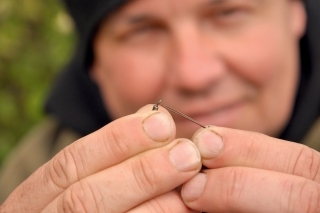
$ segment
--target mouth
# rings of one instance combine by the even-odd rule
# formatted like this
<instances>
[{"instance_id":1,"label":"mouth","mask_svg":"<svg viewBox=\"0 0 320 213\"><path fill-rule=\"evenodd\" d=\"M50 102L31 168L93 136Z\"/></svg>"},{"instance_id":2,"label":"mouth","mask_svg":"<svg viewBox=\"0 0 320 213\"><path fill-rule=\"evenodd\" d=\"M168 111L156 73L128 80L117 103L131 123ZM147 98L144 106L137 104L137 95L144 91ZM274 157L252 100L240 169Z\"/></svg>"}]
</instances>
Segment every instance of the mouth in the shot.
<instances>
[{"instance_id":1,"label":"mouth","mask_svg":"<svg viewBox=\"0 0 320 213\"><path fill-rule=\"evenodd\" d=\"M199 110L199 111L187 114L186 115L190 117L196 121L197 122L204 126L211 125L221 126L228 127L232 127L232 124L236 118L241 112L241 108L245 105L245 101L244 100L240 100L227 104L220 106L222 107L217 107L213 109L203 110ZM187 122L193 125L192 122L178 115L173 115L175 121L182 124L187 125Z\"/></svg>"}]
</instances>

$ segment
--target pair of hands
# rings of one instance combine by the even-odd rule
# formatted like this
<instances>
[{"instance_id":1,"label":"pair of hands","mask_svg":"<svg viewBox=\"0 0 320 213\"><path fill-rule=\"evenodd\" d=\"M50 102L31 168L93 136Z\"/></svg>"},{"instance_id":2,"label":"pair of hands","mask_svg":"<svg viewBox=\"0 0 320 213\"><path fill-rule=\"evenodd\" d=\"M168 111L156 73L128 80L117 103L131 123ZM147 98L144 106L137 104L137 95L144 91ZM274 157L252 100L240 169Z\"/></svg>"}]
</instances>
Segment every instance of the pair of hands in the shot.
<instances>
[{"instance_id":1,"label":"pair of hands","mask_svg":"<svg viewBox=\"0 0 320 213\"><path fill-rule=\"evenodd\" d=\"M0 213L23 212L126 212L134 213L173 212L185 213L198 212L253 212L257 213L320 212L320 157L319 153L303 145L284 141L266 136L262 134L217 127L209 127L196 132L192 141L185 139L175 139L175 125L169 113L162 108L158 111L151 111L152 106L148 105L141 109L135 114L118 119L99 130L75 142L60 152L51 160L40 168L15 190L0 208ZM208 168L200 172L202 164Z\"/></svg>"}]
</instances>

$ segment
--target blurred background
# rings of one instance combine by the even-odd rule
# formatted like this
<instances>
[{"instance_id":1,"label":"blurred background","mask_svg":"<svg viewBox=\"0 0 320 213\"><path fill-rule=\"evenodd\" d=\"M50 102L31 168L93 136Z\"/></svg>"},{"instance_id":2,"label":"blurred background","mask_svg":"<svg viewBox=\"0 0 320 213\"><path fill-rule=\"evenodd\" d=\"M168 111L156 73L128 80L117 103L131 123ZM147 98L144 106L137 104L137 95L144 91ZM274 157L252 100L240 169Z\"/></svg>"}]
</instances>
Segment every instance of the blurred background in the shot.
<instances>
[{"instance_id":1,"label":"blurred background","mask_svg":"<svg viewBox=\"0 0 320 213\"><path fill-rule=\"evenodd\" d=\"M0 167L6 156L19 141L24 134L38 122L44 117L43 104L51 83L55 76L70 58L76 41L73 24L64 7L60 0L0 0Z\"/></svg>"}]
</instances>

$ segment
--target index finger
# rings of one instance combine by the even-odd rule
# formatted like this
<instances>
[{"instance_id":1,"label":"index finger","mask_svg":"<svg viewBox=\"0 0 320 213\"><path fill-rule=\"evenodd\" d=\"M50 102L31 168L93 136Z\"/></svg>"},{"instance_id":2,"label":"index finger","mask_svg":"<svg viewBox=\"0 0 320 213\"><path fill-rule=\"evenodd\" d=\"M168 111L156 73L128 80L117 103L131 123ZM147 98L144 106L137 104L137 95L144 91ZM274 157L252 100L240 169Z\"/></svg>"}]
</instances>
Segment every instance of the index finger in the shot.
<instances>
[{"instance_id":1,"label":"index finger","mask_svg":"<svg viewBox=\"0 0 320 213\"><path fill-rule=\"evenodd\" d=\"M193 138L202 156L204 165L209 168L218 168L232 166L237 166L257 168L276 171L304 177L320 183L320 156L318 152L304 145L273 138L260 133L211 126L196 133Z\"/></svg>"},{"instance_id":2,"label":"index finger","mask_svg":"<svg viewBox=\"0 0 320 213\"><path fill-rule=\"evenodd\" d=\"M50 161L41 167L13 192L1 207L5 210L7 205L13 212L39 212L56 197L72 184L88 176L117 164L129 158L145 151L163 146L173 140L175 136L175 126L171 117L166 112L156 111L151 111L152 106L138 111L138 113L121 118L109 124L95 132L75 142L61 151ZM10 205L10 203L18 204L20 205Z\"/></svg>"}]
</instances>

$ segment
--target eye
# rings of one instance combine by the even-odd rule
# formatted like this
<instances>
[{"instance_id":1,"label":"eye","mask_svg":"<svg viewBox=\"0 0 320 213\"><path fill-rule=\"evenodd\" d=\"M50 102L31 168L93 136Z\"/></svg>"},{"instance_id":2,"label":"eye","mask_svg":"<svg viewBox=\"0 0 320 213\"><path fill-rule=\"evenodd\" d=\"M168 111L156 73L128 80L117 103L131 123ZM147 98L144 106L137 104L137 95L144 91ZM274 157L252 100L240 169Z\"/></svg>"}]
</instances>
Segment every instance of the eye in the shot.
<instances>
[{"instance_id":1,"label":"eye","mask_svg":"<svg viewBox=\"0 0 320 213\"><path fill-rule=\"evenodd\" d=\"M150 39L155 38L161 34L162 31L163 33L163 29L161 26L150 24L145 24L147 25L142 25L134 27L123 35L122 39L127 40L148 39L146 38Z\"/></svg>"},{"instance_id":2,"label":"eye","mask_svg":"<svg viewBox=\"0 0 320 213\"><path fill-rule=\"evenodd\" d=\"M156 24L152 23L150 24L146 23L148 24L143 24L136 26L131 27L131 29L129 29L118 36L118 41L130 44L136 44L147 46L153 46L158 44L162 42L166 38L167 32L167 28L164 26L160 24Z\"/></svg>"},{"instance_id":3,"label":"eye","mask_svg":"<svg viewBox=\"0 0 320 213\"><path fill-rule=\"evenodd\" d=\"M163 31L163 26L161 24L152 22L150 23L146 23L139 25L136 26L132 28L131 33L131 34L135 35L133 34L144 34L157 33L161 31L162 29Z\"/></svg>"},{"instance_id":4,"label":"eye","mask_svg":"<svg viewBox=\"0 0 320 213\"><path fill-rule=\"evenodd\" d=\"M238 7L234 8L230 8L222 9L216 12L215 15L218 18L239 18L241 16L245 15L247 11L244 8Z\"/></svg>"},{"instance_id":5,"label":"eye","mask_svg":"<svg viewBox=\"0 0 320 213\"><path fill-rule=\"evenodd\" d=\"M206 18L207 23L209 23L211 27L229 27L240 26L241 23L245 23L249 14L250 14L250 8L245 6L237 5L233 5L235 6L224 6L212 8L212 10L207 12L205 16Z\"/></svg>"},{"instance_id":6,"label":"eye","mask_svg":"<svg viewBox=\"0 0 320 213\"><path fill-rule=\"evenodd\" d=\"M147 26L142 26L138 27L131 31L131 35L132 34L148 33L151 32L155 30L155 27L154 26L146 25Z\"/></svg>"}]
</instances>

